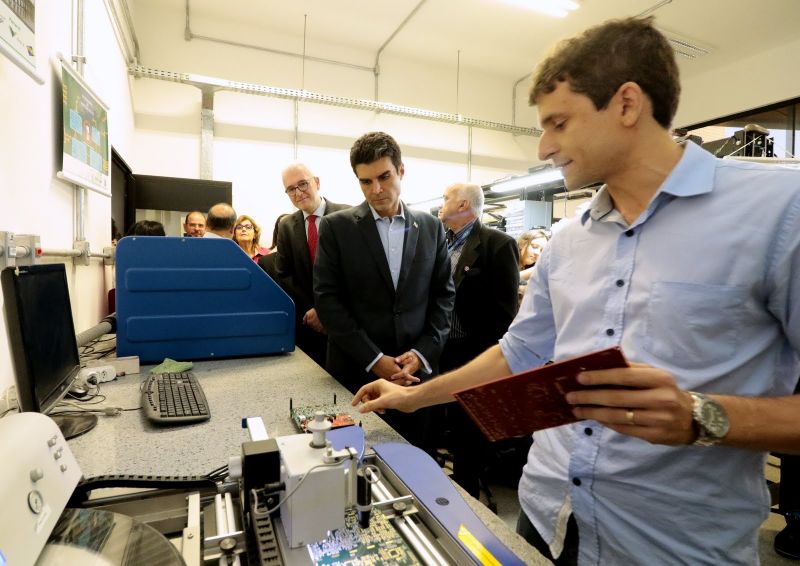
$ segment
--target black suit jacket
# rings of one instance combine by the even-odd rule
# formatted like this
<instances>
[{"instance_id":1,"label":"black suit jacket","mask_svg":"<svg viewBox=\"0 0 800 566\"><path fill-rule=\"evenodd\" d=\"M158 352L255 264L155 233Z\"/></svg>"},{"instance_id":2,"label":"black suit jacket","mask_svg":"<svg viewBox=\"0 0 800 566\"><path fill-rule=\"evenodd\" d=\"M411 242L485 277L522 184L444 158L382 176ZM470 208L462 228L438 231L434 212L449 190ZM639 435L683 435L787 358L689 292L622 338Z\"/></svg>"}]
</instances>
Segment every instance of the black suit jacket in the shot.
<instances>
[{"instance_id":1,"label":"black suit jacket","mask_svg":"<svg viewBox=\"0 0 800 566\"><path fill-rule=\"evenodd\" d=\"M319 365L324 365L327 345L326 336L317 332L302 323L305 312L314 307L313 288L313 268L308 247L304 216L302 211L299 210L282 220L279 225L277 241L277 253L266 256L268 258L275 254L273 273L268 272L292 299L295 305L296 325L296 344ZM326 200L325 216L334 212L349 208L349 205L334 203ZM318 222L318 229L321 222L321 218Z\"/></svg>"},{"instance_id":2,"label":"black suit jacket","mask_svg":"<svg viewBox=\"0 0 800 566\"><path fill-rule=\"evenodd\" d=\"M454 292L444 232L441 223L430 214L412 211L403 205L406 222L403 256L397 289L393 285L388 263L371 210L365 200L361 205L326 217L321 221L317 259L314 269L314 290L317 312L329 335L326 369L350 389L375 378L364 370L380 353L394 357L414 348L423 355L436 373L440 355L449 331Z\"/></svg>"},{"instance_id":3,"label":"black suit jacket","mask_svg":"<svg viewBox=\"0 0 800 566\"><path fill-rule=\"evenodd\" d=\"M463 353L470 359L496 343L505 333L516 314L518 302L519 268L518 264L519 252L514 238L498 230L484 226L477 220L464 244L453 275L456 289L455 311L466 336L457 347L471 350Z\"/></svg>"},{"instance_id":4,"label":"black suit jacket","mask_svg":"<svg viewBox=\"0 0 800 566\"><path fill-rule=\"evenodd\" d=\"M277 281L277 274L275 269L275 265L278 252L274 251L266 256L261 256L258 260L258 265L273 279Z\"/></svg>"}]
</instances>

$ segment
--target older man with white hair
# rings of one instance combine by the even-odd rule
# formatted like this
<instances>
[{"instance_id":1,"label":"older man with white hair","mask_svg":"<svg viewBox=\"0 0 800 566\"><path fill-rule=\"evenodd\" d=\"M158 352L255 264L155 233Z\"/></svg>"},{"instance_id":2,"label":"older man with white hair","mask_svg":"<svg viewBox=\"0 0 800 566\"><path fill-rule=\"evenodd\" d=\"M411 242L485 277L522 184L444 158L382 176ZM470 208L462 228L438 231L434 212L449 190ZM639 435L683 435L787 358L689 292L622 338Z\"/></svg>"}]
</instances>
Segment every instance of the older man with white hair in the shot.
<instances>
[{"instance_id":1,"label":"older man with white hair","mask_svg":"<svg viewBox=\"0 0 800 566\"><path fill-rule=\"evenodd\" d=\"M445 226L456 294L450 333L440 361L441 371L449 371L463 365L497 342L506 331L517 311L517 292L519 281L518 260L519 254L515 239L498 230L484 226L480 223L484 201L482 188L476 184L456 183L445 188L439 217ZM457 405L452 404L447 408L453 435L454 479L475 498L479 496L481 475L490 447L484 436Z\"/></svg>"}]
</instances>

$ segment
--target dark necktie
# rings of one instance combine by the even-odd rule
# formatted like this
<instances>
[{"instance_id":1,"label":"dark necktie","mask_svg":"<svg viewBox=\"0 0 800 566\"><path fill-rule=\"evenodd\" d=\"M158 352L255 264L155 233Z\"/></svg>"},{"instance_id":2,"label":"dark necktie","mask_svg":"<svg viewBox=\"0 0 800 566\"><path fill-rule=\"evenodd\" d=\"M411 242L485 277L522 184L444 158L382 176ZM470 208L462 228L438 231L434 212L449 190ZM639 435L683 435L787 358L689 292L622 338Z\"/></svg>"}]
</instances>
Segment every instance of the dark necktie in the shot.
<instances>
[{"instance_id":1,"label":"dark necktie","mask_svg":"<svg viewBox=\"0 0 800 566\"><path fill-rule=\"evenodd\" d=\"M455 240L456 235L454 231L450 229L449 228L446 232L446 240L448 245L452 245Z\"/></svg>"},{"instance_id":2,"label":"dark necktie","mask_svg":"<svg viewBox=\"0 0 800 566\"><path fill-rule=\"evenodd\" d=\"M316 255L318 239L318 232L316 222L318 217L315 215L308 215L308 230L307 237L310 256L312 265L314 264Z\"/></svg>"}]
</instances>

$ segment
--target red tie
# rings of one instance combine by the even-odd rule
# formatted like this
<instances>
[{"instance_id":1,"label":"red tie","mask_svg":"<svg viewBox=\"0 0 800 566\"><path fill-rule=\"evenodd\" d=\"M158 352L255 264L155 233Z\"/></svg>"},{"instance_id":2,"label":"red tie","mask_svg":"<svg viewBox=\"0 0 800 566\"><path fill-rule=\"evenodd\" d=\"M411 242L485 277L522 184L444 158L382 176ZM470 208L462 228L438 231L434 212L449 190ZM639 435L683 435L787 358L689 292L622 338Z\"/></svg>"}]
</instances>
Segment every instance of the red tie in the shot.
<instances>
[{"instance_id":1,"label":"red tie","mask_svg":"<svg viewBox=\"0 0 800 566\"><path fill-rule=\"evenodd\" d=\"M316 222L318 217L315 215L310 215L307 217L309 223L307 237L312 266L314 264L316 255L318 239L318 232Z\"/></svg>"}]
</instances>

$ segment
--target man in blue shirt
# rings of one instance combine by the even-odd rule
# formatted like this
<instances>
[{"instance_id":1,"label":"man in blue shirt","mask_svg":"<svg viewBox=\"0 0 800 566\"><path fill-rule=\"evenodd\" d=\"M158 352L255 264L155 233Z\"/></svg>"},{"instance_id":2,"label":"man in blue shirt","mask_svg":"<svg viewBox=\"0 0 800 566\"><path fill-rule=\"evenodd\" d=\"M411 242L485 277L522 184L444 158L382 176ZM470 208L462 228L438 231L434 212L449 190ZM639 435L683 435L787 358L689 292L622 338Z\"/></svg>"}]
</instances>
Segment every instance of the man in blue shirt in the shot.
<instances>
[{"instance_id":1,"label":"man in blue shirt","mask_svg":"<svg viewBox=\"0 0 800 566\"><path fill-rule=\"evenodd\" d=\"M763 473L767 449L800 452L800 396L792 396L800 368L800 176L793 170L717 159L692 143L675 144L668 133L681 90L671 46L646 18L608 22L566 42L537 69L531 93L543 130L538 155L561 169L568 189L604 182L590 208L554 236L537 264L519 314L501 341L466 366L414 389L376 382L361 388L354 400L364 412L392 407L407 411L452 400L452 392L515 372L611 346L621 347L631 364L630 368L582 373L580 382L602 387L566 395L581 422L537 432L519 488L522 511L518 530L544 553L561 563L604 564L757 564L757 530L769 511L769 500Z\"/></svg>"}]
</instances>

